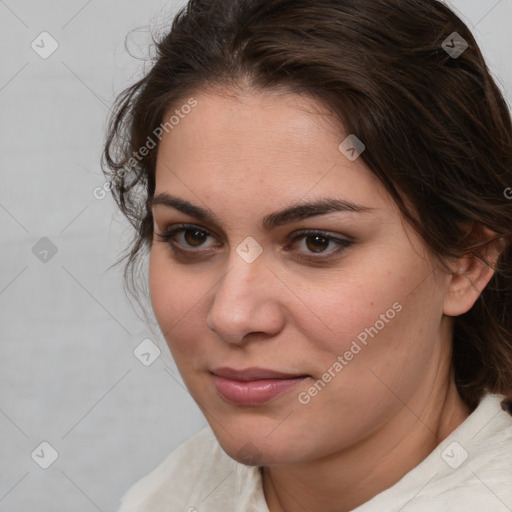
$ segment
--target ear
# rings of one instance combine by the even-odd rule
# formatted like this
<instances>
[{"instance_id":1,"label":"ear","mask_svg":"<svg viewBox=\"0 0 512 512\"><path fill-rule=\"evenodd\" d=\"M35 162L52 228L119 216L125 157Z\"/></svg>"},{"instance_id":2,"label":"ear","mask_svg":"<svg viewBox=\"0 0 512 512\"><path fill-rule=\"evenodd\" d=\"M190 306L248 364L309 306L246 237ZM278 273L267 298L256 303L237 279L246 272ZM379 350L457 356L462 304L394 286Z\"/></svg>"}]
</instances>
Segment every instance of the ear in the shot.
<instances>
[{"instance_id":1,"label":"ear","mask_svg":"<svg viewBox=\"0 0 512 512\"><path fill-rule=\"evenodd\" d=\"M484 241L479 244L478 252L472 251L457 259L453 260L449 265L452 273L444 303L443 313L447 316L457 316L463 314L470 310L495 273L497 262L506 245L504 239L499 238L497 234L484 227L479 227L470 234L469 241L477 238Z\"/></svg>"}]
</instances>

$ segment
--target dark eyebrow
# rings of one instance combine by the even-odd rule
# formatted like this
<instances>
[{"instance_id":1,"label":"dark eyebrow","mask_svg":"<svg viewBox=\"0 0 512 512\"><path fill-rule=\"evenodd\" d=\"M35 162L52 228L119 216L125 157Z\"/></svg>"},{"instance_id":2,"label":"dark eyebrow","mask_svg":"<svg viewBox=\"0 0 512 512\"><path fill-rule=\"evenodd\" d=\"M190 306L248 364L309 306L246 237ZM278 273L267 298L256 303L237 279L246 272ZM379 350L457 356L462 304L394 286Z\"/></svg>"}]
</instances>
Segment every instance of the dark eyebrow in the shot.
<instances>
[{"instance_id":1,"label":"dark eyebrow","mask_svg":"<svg viewBox=\"0 0 512 512\"><path fill-rule=\"evenodd\" d=\"M375 209L371 208L340 199L322 199L316 201L298 204L268 215L263 218L262 224L265 230L269 231L279 226L296 221L301 220L334 212L344 212L367 213ZM218 217L210 210L193 204L185 200L171 195L167 193L161 193L148 200L147 204L150 209L158 205L162 205L176 209L188 215L203 221L206 221L220 225L221 223Z\"/></svg>"},{"instance_id":2,"label":"dark eyebrow","mask_svg":"<svg viewBox=\"0 0 512 512\"><path fill-rule=\"evenodd\" d=\"M156 205L161 205L177 209L183 213L203 221L207 221L221 225L220 219L210 210L193 204L187 201L164 192L148 199L147 204L148 208L153 209Z\"/></svg>"},{"instance_id":3,"label":"dark eyebrow","mask_svg":"<svg viewBox=\"0 0 512 512\"><path fill-rule=\"evenodd\" d=\"M271 230L276 227L295 221L306 219L310 217L318 216L334 212L368 213L374 209L350 202L346 200L338 199L321 199L316 201L305 203L300 203L296 205L268 215L263 220L263 225L266 230Z\"/></svg>"}]
</instances>

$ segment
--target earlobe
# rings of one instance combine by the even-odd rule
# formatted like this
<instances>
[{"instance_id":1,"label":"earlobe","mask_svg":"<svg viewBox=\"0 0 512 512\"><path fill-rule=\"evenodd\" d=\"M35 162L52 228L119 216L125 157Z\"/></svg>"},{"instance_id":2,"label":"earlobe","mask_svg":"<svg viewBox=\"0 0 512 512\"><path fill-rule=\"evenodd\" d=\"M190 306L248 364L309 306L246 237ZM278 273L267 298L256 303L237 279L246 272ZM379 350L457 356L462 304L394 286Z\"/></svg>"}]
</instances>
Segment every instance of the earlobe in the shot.
<instances>
[{"instance_id":1,"label":"earlobe","mask_svg":"<svg viewBox=\"0 0 512 512\"><path fill-rule=\"evenodd\" d=\"M485 234L489 234L492 239L483 245L478 253L475 251L471 253L467 254L453 262L451 266L452 270L452 274L446 296L443 311L445 315L452 316L457 316L465 313L471 309L478 298L494 275L499 257L503 251L505 245L503 239L495 238L495 234L487 230Z\"/></svg>"}]
</instances>

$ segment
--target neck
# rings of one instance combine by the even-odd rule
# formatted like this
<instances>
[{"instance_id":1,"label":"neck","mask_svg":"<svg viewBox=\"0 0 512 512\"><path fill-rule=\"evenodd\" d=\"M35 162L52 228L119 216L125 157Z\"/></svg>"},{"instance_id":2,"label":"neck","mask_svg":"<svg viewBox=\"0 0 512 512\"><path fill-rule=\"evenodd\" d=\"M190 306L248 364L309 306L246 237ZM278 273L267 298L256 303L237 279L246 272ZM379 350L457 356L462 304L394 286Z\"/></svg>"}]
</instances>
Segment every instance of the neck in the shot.
<instances>
[{"instance_id":1,"label":"neck","mask_svg":"<svg viewBox=\"0 0 512 512\"><path fill-rule=\"evenodd\" d=\"M263 488L269 512L302 512L306 510L322 510L326 512L344 512L352 510L393 485L429 455L435 447L463 422L472 412L458 394L452 375L448 369L445 383L435 382L430 393L421 392L425 396L417 396L397 414L370 436L357 444L318 460L310 460L287 466L267 466L262 470Z\"/></svg>"}]
</instances>

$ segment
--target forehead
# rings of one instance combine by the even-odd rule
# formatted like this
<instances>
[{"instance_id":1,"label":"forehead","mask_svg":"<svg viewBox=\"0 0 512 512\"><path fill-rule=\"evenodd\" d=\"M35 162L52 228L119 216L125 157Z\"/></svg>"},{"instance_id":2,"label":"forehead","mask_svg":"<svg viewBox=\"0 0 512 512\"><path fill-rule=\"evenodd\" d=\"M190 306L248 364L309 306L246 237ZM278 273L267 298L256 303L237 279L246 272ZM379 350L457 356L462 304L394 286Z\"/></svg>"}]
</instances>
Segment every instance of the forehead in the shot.
<instances>
[{"instance_id":1,"label":"forehead","mask_svg":"<svg viewBox=\"0 0 512 512\"><path fill-rule=\"evenodd\" d=\"M279 198L280 202L293 203L306 196L315 197L336 193L355 202L380 202L389 200L382 186L360 158L351 162L339 150L340 143L347 137L338 121L322 104L311 98L281 91L246 91L235 94L218 91L192 95L198 104L184 116L173 129L164 134L158 149L156 176L157 191L178 191L190 198L197 195L204 199L211 197L222 199L226 202L230 200L272 202ZM176 111L175 107L166 116Z\"/></svg>"}]
</instances>

